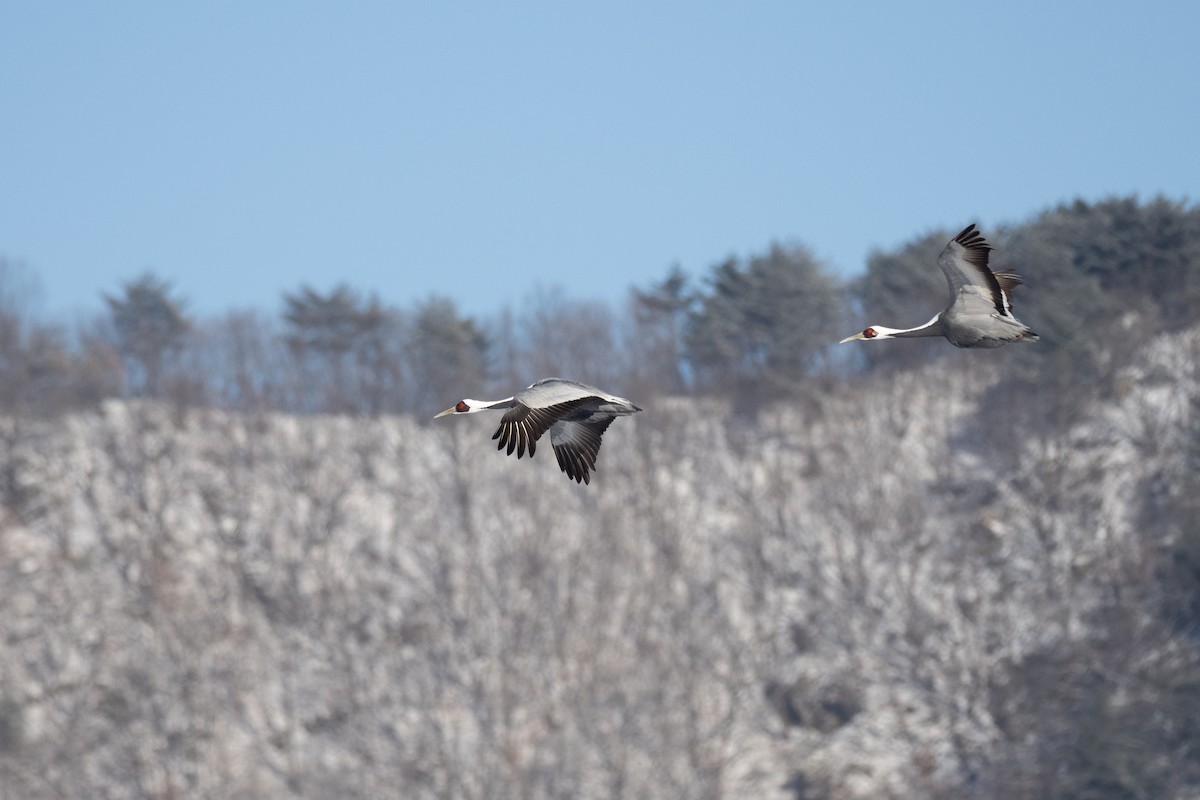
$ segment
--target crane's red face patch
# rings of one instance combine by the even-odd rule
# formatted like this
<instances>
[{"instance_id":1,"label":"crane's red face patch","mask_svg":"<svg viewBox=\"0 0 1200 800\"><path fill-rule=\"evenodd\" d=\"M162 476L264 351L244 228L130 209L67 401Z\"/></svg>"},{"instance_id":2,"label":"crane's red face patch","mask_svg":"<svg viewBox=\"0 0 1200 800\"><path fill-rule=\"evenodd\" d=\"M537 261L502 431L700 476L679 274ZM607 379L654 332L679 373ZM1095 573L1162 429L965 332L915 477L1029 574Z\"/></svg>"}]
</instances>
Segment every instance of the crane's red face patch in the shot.
<instances>
[{"instance_id":1,"label":"crane's red face patch","mask_svg":"<svg viewBox=\"0 0 1200 800\"><path fill-rule=\"evenodd\" d=\"M873 327L869 327L863 331L863 337L867 339L875 338L877 335L877 333Z\"/></svg>"},{"instance_id":2,"label":"crane's red face patch","mask_svg":"<svg viewBox=\"0 0 1200 800\"><path fill-rule=\"evenodd\" d=\"M467 412L469 408L465 401L460 400L455 407L455 411L458 413L462 413Z\"/></svg>"}]
</instances>

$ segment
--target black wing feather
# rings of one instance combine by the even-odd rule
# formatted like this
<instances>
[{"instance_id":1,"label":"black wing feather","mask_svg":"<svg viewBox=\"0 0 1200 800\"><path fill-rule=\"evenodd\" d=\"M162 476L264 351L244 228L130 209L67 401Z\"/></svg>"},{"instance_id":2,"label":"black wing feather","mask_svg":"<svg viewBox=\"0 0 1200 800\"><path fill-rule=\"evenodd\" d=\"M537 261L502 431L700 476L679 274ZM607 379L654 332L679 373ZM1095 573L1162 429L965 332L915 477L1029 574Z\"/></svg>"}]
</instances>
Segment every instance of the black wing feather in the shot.
<instances>
[{"instance_id":1,"label":"black wing feather","mask_svg":"<svg viewBox=\"0 0 1200 800\"><path fill-rule=\"evenodd\" d=\"M999 285L1007 300L1007 308L1010 312L1013 307L1013 292L1017 286L1023 285L1023 280L1013 269L1003 269L994 271L994 275Z\"/></svg>"},{"instance_id":2,"label":"black wing feather","mask_svg":"<svg viewBox=\"0 0 1200 800\"><path fill-rule=\"evenodd\" d=\"M553 444L560 468L572 479L579 483L590 484L590 471L594 471L603 433L614 420L614 415L597 419L569 422L570 431Z\"/></svg>"},{"instance_id":3,"label":"black wing feather","mask_svg":"<svg viewBox=\"0 0 1200 800\"><path fill-rule=\"evenodd\" d=\"M542 408L531 408L519 402L505 413L492 439L499 440L497 449L507 449L507 454L511 455L516 449L518 459L522 457L527 449L531 458L535 454L537 441L553 424L579 407L593 400L593 397L582 397Z\"/></svg>"}]
</instances>

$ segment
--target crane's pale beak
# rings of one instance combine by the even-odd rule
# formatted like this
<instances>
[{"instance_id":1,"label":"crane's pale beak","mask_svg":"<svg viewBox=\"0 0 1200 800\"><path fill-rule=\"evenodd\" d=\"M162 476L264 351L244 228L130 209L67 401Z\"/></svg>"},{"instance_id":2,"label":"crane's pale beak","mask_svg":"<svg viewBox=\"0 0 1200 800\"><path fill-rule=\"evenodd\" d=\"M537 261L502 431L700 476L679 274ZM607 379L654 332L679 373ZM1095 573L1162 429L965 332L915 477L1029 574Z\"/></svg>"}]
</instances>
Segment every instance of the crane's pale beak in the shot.
<instances>
[{"instance_id":1,"label":"crane's pale beak","mask_svg":"<svg viewBox=\"0 0 1200 800\"><path fill-rule=\"evenodd\" d=\"M852 342L850 341L865 339L866 337L860 332L845 338L839 342L839 344L843 343Z\"/></svg>"},{"instance_id":2,"label":"crane's pale beak","mask_svg":"<svg viewBox=\"0 0 1200 800\"><path fill-rule=\"evenodd\" d=\"M445 410L435 415L434 418L435 419L446 416L457 412L457 406Z\"/></svg>"}]
</instances>

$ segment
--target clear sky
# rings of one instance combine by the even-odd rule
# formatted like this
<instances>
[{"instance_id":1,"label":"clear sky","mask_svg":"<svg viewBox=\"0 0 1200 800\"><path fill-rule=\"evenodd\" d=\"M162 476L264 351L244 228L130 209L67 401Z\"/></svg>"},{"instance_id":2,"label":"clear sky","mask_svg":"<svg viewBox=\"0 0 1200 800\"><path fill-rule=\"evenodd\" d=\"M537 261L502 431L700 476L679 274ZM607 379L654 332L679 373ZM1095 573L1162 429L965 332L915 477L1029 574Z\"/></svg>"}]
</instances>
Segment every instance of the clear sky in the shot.
<instances>
[{"instance_id":1,"label":"clear sky","mask_svg":"<svg viewBox=\"0 0 1200 800\"><path fill-rule=\"evenodd\" d=\"M860 273L871 249L893 247L931 228L1014 223L1060 201L1135 193L1196 202L1200 186L1200 6L1193 2L776 2L772 3L30 2L0 0L0 254L39 278L43 313L72 315L102 308L100 297L148 269L171 281L198 314L249 308L279 311L281 294L307 284L324 291L342 281L400 307L431 295L450 296L473 315L520 307L539 288L561 287L569 296L620 302L630 286L658 281L674 262L696 276L724 257L762 252L773 242L803 242L840 274Z\"/></svg>"}]
</instances>

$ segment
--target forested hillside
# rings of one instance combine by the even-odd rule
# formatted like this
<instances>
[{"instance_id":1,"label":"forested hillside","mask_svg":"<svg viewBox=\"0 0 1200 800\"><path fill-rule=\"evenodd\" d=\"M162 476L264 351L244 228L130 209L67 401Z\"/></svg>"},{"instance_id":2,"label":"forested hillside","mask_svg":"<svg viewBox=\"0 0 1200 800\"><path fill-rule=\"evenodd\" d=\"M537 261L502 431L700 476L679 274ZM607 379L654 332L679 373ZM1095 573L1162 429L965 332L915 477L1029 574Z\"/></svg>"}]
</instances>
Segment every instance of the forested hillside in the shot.
<instances>
[{"instance_id":1,"label":"forested hillside","mask_svg":"<svg viewBox=\"0 0 1200 800\"><path fill-rule=\"evenodd\" d=\"M0 797L825 798L1186 798L1200 793L1200 210L1163 200L1121 199L1056 207L1010 229L987 231L995 265L1024 275L1015 308L1043 340L993 351L960 351L939 340L830 345L867 324L919 325L946 302L936 255L953 231L929 232L896 251L875 254L863 278L844 286L801 244L776 244L754 259L725 259L697 278L676 267L632 292L628 310L542 292L523 309L474 320L438 297L398 310L352 287L288 294L279 319L241 312L205 321L188 316L185 291L146 274L109 295L105 315L73 332L28 317L11 271L0 304ZM633 399L646 410L610 428L590 487L567 481L547 451L522 462L494 450L495 415L433 421L428 416L464 396L501 396L550 373L591 381Z\"/></svg>"}]
</instances>

